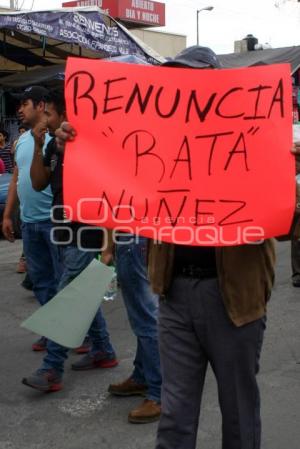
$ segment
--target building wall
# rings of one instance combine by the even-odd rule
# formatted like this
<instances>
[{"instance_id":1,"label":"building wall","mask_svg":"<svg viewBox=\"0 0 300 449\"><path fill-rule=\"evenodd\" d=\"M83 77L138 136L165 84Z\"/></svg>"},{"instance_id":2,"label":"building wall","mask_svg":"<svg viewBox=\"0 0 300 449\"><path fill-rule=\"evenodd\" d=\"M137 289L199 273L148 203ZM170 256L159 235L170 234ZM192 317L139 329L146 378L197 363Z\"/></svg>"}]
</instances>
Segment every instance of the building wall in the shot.
<instances>
[{"instance_id":1,"label":"building wall","mask_svg":"<svg viewBox=\"0 0 300 449\"><path fill-rule=\"evenodd\" d=\"M156 31L141 29L131 29L130 32L136 36L144 42L162 56L169 57L174 57L177 53L186 48L186 36L182 35Z\"/></svg>"}]
</instances>

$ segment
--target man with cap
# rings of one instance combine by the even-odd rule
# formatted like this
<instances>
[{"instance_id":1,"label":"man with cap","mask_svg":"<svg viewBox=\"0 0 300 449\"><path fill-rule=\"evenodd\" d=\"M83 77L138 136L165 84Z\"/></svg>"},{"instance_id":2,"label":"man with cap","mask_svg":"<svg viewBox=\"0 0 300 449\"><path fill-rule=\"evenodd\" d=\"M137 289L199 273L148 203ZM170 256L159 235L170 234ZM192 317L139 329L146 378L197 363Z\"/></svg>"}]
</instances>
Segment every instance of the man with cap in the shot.
<instances>
[{"instance_id":1,"label":"man with cap","mask_svg":"<svg viewBox=\"0 0 300 449\"><path fill-rule=\"evenodd\" d=\"M64 93L63 88L55 88L50 90L46 100L45 110L46 120L42 122L32 130L35 143L34 152L30 172L32 186L37 191L42 191L50 184L53 193L52 238L56 245L60 246L60 254L63 265L62 273L57 290L61 291L83 271L99 253L102 242L102 230L92 227L88 229L84 226L74 222L66 222L65 213L63 206L63 163L64 157L63 153L57 151L54 135L55 131L66 118ZM80 348L80 354L84 348L87 353L83 361L75 362L71 368L78 370L86 370L96 368L111 368L117 366L118 362L108 334L105 320L99 307L88 332L89 340L89 345ZM55 392L60 390L63 386L64 363L68 356L69 349L55 342L48 338L46 354L40 367L32 374L22 379L23 384L42 392ZM44 145L46 129L51 137L44 154L42 150Z\"/></svg>"},{"instance_id":2,"label":"man with cap","mask_svg":"<svg viewBox=\"0 0 300 449\"><path fill-rule=\"evenodd\" d=\"M22 237L28 268L28 272L33 285L33 291L39 303L43 305L56 294L57 285L61 275L61 268L57 246L51 242L50 234L52 225L50 218L51 213L52 197L50 186L40 192L36 192L32 187L30 176L30 170L34 147L34 139L31 131L26 131L18 140L15 153L15 166L12 179L9 188L6 206L4 212L2 230L7 240L14 242L14 233L12 217L13 211L19 197L22 225ZM17 114L24 125L33 128L44 119L45 109L45 103L48 93L47 89L41 86L28 87L22 94L14 96L20 101ZM46 339L43 337L33 344L32 350L46 350ZM50 138L46 135L44 150Z\"/></svg>"},{"instance_id":3,"label":"man with cap","mask_svg":"<svg viewBox=\"0 0 300 449\"><path fill-rule=\"evenodd\" d=\"M149 250L149 278L154 291L160 295L159 338L163 381L162 388L162 411L158 429L156 449L195 449L196 443L202 393L208 364L210 364L216 378L222 418L223 449L259 449L261 432L259 391L256 380L265 326L266 303L270 295L274 277L275 252L272 240L265 240L262 244L225 247L203 247L151 242ZM173 59L162 65L170 67L211 68L217 69L221 67L217 57L210 48L194 46L184 50Z\"/></svg>"}]
</instances>

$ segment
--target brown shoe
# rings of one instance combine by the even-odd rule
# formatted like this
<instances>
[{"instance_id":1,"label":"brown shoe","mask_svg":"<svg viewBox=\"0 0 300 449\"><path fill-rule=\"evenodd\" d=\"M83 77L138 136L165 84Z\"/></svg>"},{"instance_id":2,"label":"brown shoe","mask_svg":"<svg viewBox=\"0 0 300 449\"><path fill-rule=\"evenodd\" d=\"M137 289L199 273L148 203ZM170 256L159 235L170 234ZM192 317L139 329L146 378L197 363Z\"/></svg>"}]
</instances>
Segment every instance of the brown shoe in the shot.
<instances>
[{"instance_id":1,"label":"brown shoe","mask_svg":"<svg viewBox=\"0 0 300 449\"><path fill-rule=\"evenodd\" d=\"M131 423L150 423L158 420L160 416L161 412L161 405L155 401L153 400L145 399L141 404L140 406L130 412L128 416L128 421Z\"/></svg>"},{"instance_id":2,"label":"brown shoe","mask_svg":"<svg viewBox=\"0 0 300 449\"><path fill-rule=\"evenodd\" d=\"M118 384L110 384L108 388L108 392L114 395L119 396L132 396L139 395L144 396L147 390L147 386L145 385L136 383L133 379L129 378L128 379Z\"/></svg>"}]
</instances>

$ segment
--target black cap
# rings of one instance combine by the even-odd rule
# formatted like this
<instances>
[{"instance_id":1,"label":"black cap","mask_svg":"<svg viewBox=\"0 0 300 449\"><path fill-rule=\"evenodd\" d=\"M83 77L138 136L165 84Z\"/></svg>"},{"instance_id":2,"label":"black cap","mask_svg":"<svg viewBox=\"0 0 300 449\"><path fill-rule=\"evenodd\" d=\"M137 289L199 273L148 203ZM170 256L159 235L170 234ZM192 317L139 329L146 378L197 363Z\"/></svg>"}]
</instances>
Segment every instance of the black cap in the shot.
<instances>
[{"instance_id":1,"label":"black cap","mask_svg":"<svg viewBox=\"0 0 300 449\"><path fill-rule=\"evenodd\" d=\"M16 94L12 94L12 96L22 102L30 99L31 100L35 102L46 101L47 98L49 93L47 89L42 86L33 86L26 88L23 92L23 93Z\"/></svg>"},{"instance_id":2,"label":"black cap","mask_svg":"<svg viewBox=\"0 0 300 449\"><path fill-rule=\"evenodd\" d=\"M183 50L172 59L162 64L162 66L177 67L205 68L208 67L217 68L221 68L221 64L216 54L209 48L195 45L187 48Z\"/></svg>"}]
</instances>

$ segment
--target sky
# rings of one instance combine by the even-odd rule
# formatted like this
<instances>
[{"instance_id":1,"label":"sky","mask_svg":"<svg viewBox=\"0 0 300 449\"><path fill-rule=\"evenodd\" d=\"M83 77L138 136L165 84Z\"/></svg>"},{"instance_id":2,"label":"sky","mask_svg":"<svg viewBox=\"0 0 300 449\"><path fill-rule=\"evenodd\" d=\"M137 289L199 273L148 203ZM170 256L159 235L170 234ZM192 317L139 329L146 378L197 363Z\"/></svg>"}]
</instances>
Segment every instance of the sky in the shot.
<instances>
[{"instance_id":1,"label":"sky","mask_svg":"<svg viewBox=\"0 0 300 449\"><path fill-rule=\"evenodd\" d=\"M296 45L300 45L300 2L293 0L159 0L166 4L166 27L158 29L164 31L187 35L187 45L196 45L197 11L207 6L213 6L213 11L200 11L199 16L199 41L201 45L209 46L218 54L234 52L234 41L242 39L248 34L252 34L257 37L260 43L269 43L273 48ZM60 7L62 0L18 0L19 7L30 9L48 9L51 3L51 10ZM9 7L9 0L0 0L0 5Z\"/></svg>"}]
</instances>

